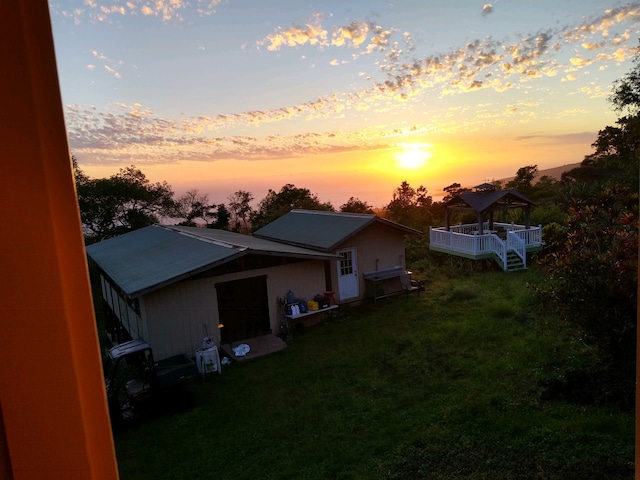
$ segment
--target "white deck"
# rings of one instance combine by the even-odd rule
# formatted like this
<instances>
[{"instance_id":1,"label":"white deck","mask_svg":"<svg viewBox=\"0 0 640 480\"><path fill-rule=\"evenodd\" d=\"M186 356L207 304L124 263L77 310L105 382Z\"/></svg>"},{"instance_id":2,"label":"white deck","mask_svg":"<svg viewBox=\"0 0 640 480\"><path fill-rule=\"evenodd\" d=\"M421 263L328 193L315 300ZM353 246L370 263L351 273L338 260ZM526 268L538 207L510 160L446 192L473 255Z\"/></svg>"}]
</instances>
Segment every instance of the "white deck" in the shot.
<instances>
[{"instance_id":1,"label":"white deck","mask_svg":"<svg viewBox=\"0 0 640 480\"><path fill-rule=\"evenodd\" d=\"M493 230L489 230L488 221L483 224L483 234L479 233L478 224L470 224L451 226L448 232L445 227L430 228L430 249L442 252L474 259L490 258L495 257L503 266L504 270L507 270L507 259L510 252L518 256L526 269L526 252L542 249L542 225L530 228L521 225L493 222Z\"/></svg>"}]
</instances>

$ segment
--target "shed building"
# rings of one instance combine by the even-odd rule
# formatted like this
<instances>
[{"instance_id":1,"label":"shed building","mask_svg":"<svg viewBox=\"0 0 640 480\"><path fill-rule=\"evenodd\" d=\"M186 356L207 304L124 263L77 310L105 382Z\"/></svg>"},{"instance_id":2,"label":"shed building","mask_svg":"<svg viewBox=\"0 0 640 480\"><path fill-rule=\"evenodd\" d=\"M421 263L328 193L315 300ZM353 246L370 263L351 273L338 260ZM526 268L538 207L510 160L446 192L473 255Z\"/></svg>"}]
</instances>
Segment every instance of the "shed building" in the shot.
<instances>
[{"instance_id":1,"label":"shed building","mask_svg":"<svg viewBox=\"0 0 640 480\"><path fill-rule=\"evenodd\" d=\"M145 339L153 348L156 358L161 359L180 353L192 357L206 332L219 343L230 343L253 337L278 333L282 317L277 300L292 288L298 296L311 297L326 290L328 264L340 259L336 255L222 230L187 227L171 227L154 225L88 246L87 254L99 266L102 295L114 322L113 336Z\"/></svg>"},{"instance_id":2,"label":"shed building","mask_svg":"<svg viewBox=\"0 0 640 480\"><path fill-rule=\"evenodd\" d=\"M372 273L382 271L393 272L392 276L384 279L386 285L378 285L373 288L384 288L390 293L401 291L400 274L406 271L405 240L406 235L420 235L421 231L381 218L374 214L339 213L323 211L301 210L293 210L255 232L253 236L324 253L337 255L340 259L326 264L329 268L327 275L338 303L357 301L376 294L366 280Z\"/></svg>"}]
</instances>

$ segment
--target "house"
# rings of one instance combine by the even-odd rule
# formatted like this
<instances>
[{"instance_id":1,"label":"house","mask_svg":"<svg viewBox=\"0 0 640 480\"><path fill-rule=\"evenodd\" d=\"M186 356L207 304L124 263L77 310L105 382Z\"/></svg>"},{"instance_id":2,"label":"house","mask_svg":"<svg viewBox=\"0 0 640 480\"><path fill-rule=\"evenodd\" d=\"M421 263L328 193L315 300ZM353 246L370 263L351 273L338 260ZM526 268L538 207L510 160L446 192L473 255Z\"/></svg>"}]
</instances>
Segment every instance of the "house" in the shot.
<instances>
[{"instance_id":1,"label":"house","mask_svg":"<svg viewBox=\"0 0 640 480\"><path fill-rule=\"evenodd\" d=\"M339 256L222 230L153 225L88 246L87 253L99 268L102 294L105 306L113 322L112 336L115 342L130 338L142 338L152 345L157 360L182 353L192 358L205 335L212 337L218 345L266 335L276 336L284 316L278 300L292 288L299 297L311 297L326 290L325 272L329 263L335 263Z\"/></svg>"},{"instance_id":2,"label":"house","mask_svg":"<svg viewBox=\"0 0 640 480\"><path fill-rule=\"evenodd\" d=\"M492 259L505 271L515 271L527 268L527 253L542 250L542 226L531 227L530 216L531 208L535 203L515 190L497 190L494 185L486 183L475 187L474 191L460 193L445 204L446 210L445 227L430 228L430 249L456 256L475 260ZM525 224L503 223L493 221L497 212L519 208L524 212ZM456 211L474 212L477 222L470 224L451 225L451 214Z\"/></svg>"},{"instance_id":3,"label":"house","mask_svg":"<svg viewBox=\"0 0 640 480\"><path fill-rule=\"evenodd\" d=\"M399 276L406 271L404 238L408 235L420 235L421 231L381 218L374 214L362 214L304 210L293 210L255 232L254 237L266 239L325 253L338 255L341 260L328 263L328 290L334 291L335 300L339 303L350 302L370 297L374 298L401 291Z\"/></svg>"}]
</instances>

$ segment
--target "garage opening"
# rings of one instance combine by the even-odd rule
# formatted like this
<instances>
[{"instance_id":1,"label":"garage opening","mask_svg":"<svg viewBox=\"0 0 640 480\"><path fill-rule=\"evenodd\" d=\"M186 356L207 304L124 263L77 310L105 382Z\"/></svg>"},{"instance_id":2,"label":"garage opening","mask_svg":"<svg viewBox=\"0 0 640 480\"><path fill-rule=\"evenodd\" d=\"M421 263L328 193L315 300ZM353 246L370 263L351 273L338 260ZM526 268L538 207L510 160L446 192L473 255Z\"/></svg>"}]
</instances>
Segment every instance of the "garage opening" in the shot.
<instances>
[{"instance_id":1,"label":"garage opening","mask_svg":"<svg viewBox=\"0 0 640 480\"><path fill-rule=\"evenodd\" d=\"M221 343L230 343L249 338L271 333L268 304L267 285L267 276L260 276L215 284L218 302L219 320L224 326L221 330Z\"/></svg>"}]
</instances>

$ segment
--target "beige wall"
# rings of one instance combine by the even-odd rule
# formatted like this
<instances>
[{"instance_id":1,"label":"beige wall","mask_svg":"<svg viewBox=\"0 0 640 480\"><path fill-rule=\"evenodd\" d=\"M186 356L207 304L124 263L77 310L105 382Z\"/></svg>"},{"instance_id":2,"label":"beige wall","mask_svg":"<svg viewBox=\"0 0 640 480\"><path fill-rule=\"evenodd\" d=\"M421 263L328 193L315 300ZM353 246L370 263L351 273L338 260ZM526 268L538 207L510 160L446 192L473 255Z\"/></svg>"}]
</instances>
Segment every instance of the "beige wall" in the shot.
<instances>
[{"instance_id":1,"label":"beige wall","mask_svg":"<svg viewBox=\"0 0 640 480\"><path fill-rule=\"evenodd\" d=\"M395 266L406 267L404 241L405 233L397 229L382 224L374 223L374 224L360 232L336 248L337 251L346 248L355 248L357 252L359 290L359 297L350 300L359 300L365 298L366 288L363 273ZM332 262L331 273L331 285L336 294L336 301L340 303L338 287L338 261Z\"/></svg>"},{"instance_id":2,"label":"beige wall","mask_svg":"<svg viewBox=\"0 0 640 480\"><path fill-rule=\"evenodd\" d=\"M274 334L279 333L280 321L276 297L285 297L288 290L292 290L298 298L312 299L316 294L325 292L325 284L324 261L305 261L292 264L176 283L144 296L140 300L143 323L148 323L148 329L142 329L146 334L145 339L153 348L156 359L162 359L182 352L192 358L199 347L204 334L204 323L210 336L219 344L218 317L218 309L215 284L224 282L265 275L267 276L267 291L269 306L270 325Z\"/></svg>"}]
</instances>

